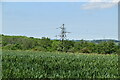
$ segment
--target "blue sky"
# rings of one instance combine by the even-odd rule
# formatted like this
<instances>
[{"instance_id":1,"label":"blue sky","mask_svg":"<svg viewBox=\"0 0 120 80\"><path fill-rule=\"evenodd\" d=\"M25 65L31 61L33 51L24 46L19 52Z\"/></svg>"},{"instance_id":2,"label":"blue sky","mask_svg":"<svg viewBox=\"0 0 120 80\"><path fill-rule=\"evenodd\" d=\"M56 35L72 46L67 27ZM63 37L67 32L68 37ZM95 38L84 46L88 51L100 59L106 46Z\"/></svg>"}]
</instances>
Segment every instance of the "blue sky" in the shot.
<instances>
[{"instance_id":1,"label":"blue sky","mask_svg":"<svg viewBox=\"0 0 120 80\"><path fill-rule=\"evenodd\" d=\"M61 30L55 29L61 26L64 22L66 29L67 27L67 31L71 32L68 36L67 38L70 39L104 39L102 38L111 39L117 39L118 37L118 11L117 6L114 6L109 8L105 8L99 9L101 8L91 9L85 9L80 6L82 6L87 3L85 2L6 2L2 4L3 6L2 17L3 17L2 21L3 25L2 33L4 34L11 35L16 35L31 36L40 38L43 37L48 37L53 39L57 38L55 36L59 34Z\"/></svg>"}]
</instances>

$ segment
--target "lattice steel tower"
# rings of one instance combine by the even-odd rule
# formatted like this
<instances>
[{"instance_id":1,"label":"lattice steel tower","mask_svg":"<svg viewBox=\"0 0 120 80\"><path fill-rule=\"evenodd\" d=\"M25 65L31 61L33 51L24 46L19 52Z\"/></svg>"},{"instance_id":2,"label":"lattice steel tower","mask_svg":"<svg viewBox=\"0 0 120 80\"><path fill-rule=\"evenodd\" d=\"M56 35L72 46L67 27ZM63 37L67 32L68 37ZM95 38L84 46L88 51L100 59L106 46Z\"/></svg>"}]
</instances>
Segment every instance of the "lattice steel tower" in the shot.
<instances>
[{"instance_id":1,"label":"lattice steel tower","mask_svg":"<svg viewBox=\"0 0 120 80\"><path fill-rule=\"evenodd\" d=\"M65 40L67 36L66 33L70 33L71 32L67 32L65 26L64 28L64 24L62 24L62 26L56 29L61 29L61 31L60 35L56 35L60 37L63 42Z\"/></svg>"}]
</instances>

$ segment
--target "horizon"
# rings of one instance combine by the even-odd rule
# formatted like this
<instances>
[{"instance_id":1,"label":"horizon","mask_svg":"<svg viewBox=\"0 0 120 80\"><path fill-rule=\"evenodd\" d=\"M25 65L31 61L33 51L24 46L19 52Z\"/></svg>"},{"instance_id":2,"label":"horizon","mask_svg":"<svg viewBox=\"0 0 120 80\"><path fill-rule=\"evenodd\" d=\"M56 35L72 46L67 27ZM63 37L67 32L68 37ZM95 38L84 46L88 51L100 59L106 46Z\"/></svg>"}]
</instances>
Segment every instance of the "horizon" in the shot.
<instances>
[{"instance_id":1,"label":"horizon","mask_svg":"<svg viewBox=\"0 0 120 80\"><path fill-rule=\"evenodd\" d=\"M63 24L65 24L66 30L72 33L68 34L67 40L68 39L73 40L79 40L83 39L86 40L105 39L113 39L118 40L118 20L117 22L118 14L118 10L117 12L118 7L116 6L115 6L108 8L102 8L102 9L97 6L97 9L88 9L89 5L85 6L82 6L88 3L86 2L4 2L2 3L3 11L3 27L2 34L9 35L15 35L32 36L38 38L44 37L48 37L52 39L53 39L57 38L54 36L59 35L60 31L60 30L55 29L59 27ZM102 5L102 4L103 3L99 4Z\"/></svg>"},{"instance_id":2,"label":"horizon","mask_svg":"<svg viewBox=\"0 0 120 80\"><path fill-rule=\"evenodd\" d=\"M67 40L91 40L89 41L96 40L115 40L120 41L116 39L108 39L110 38L106 39L101 39L103 38L99 39L64 39ZM30 36L25 36L23 37L28 37L29 38L31 37L41 39L45 36L41 37L38 37ZM9 36L24 36L22 35L12 35L0 34L0 35ZM45 38L49 38L51 40L62 40L60 39L54 39L56 38L52 39L54 38L45 37Z\"/></svg>"}]
</instances>

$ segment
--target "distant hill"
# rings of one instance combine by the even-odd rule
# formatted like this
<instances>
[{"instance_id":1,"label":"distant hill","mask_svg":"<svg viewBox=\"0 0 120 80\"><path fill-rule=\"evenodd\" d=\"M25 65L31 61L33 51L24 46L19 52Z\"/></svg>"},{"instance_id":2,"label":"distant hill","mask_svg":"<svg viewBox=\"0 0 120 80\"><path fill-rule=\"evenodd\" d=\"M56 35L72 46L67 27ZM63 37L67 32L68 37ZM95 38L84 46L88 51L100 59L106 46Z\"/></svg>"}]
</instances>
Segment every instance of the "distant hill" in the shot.
<instances>
[{"instance_id":1,"label":"distant hill","mask_svg":"<svg viewBox=\"0 0 120 80\"><path fill-rule=\"evenodd\" d=\"M109 41L114 41L115 43L119 43L120 41L119 40L107 39L101 39L99 40L92 40L89 42L97 43Z\"/></svg>"},{"instance_id":2,"label":"distant hill","mask_svg":"<svg viewBox=\"0 0 120 80\"><path fill-rule=\"evenodd\" d=\"M115 43L119 43L120 41L120 40L108 39L101 39L97 40L84 40L87 41L95 43L105 42L110 41L114 41ZM72 40L78 42L81 40Z\"/></svg>"}]
</instances>

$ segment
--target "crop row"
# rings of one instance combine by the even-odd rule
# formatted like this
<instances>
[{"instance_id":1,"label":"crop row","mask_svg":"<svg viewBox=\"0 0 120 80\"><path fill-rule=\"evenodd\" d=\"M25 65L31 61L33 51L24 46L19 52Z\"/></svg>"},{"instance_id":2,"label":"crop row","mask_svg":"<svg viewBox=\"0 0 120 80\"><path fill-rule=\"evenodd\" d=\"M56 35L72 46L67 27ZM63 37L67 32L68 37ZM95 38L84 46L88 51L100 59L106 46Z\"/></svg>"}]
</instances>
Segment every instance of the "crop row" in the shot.
<instances>
[{"instance_id":1,"label":"crop row","mask_svg":"<svg viewBox=\"0 0 120 80\"><path fill-rule=\"evenodd\" d=\"M62 53L54 53L42 52L24 51L3 51L2 64L2 68L3 68L2 72L3 74L3 78L119 78L118 69L118 55L107 55L89 54L82 54Z\"/></svg>"}]
</instances>

